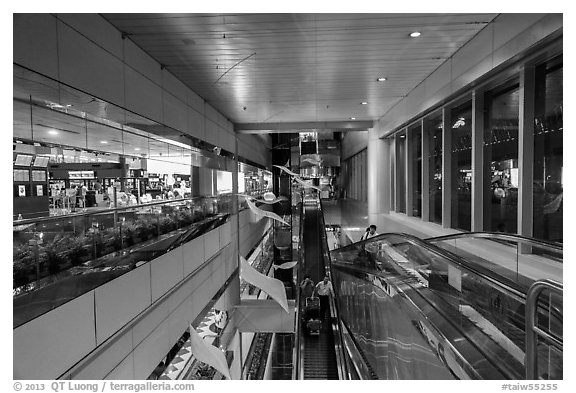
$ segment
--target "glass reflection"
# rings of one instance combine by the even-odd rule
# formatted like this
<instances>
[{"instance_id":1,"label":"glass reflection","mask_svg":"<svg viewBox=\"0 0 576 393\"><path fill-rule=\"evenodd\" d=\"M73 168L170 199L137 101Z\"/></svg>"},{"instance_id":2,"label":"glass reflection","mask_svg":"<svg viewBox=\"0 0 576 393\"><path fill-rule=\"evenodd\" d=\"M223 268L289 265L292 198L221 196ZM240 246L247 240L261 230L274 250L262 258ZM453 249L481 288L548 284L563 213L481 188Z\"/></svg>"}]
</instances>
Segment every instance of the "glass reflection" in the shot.
<instances>
[{"instance_id":1,"label":"glass reflection","mask_svg":"<svg viewBox=\"0 0 576 393\"><path fill-rule=\"evenodd\" d=\"M441 115L435 117L424 119L424 132L428 133L428 145L427 149L428 155L428 174L429 188L429 221L442 224L442 131L443 125Z\"/></svg>"},{"instance_id":2,"label":"glass reflection","mask_svg":"<svg viewBox=\"0 0 576 393\"><path fill-rule=\"evenodd\" d=\"M483 206L484 218L484 230L512 233L517 233L517 212L519 179L518 156L519 88L517 84L495 91L487 92L485 101L487 109L484 136L484 189L486 193Z\"/></svg>"},{"instance_id":3,"label":"glass reflection","mask_svg":"<svg viewBox=\"0 0 576 393\"><path fill-rule=\"evenodd\" d=\"M537 238L559 242L563 242L563 69L562 56L536 68L536 88L534 129L533 216L533 236Z\"/></svg>"},{"instance_id":4,"label":"glass reflection","mask_svg":"<svg viewBox=\"0 0 576 393\"><path fill-rule=\"evenodd\" d=\"M469 101L461 106L452 110L451 120L452 144L451 148L452 160L452 188L451 192L452 210L451 227L470 231L471 227L471 200L472 172L471 168L472 152L472 109L471 102Z\"/></svg>"}]
</instances>

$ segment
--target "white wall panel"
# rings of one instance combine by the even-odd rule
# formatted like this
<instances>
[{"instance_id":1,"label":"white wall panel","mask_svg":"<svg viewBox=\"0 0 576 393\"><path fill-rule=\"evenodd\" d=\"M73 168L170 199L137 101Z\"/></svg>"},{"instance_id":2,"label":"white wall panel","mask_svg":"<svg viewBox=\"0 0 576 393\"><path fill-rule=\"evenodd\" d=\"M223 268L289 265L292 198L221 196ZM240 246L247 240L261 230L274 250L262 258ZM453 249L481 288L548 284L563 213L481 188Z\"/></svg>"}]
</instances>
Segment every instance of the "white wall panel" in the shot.
<instances>
[{"instance_id":1,"label":"white wall panel","mask_svg":"<svg viewBox=\"0 0 576 393\"><path fill-rule=\"evenodd\" d=\"M216 123L206 118L205 121L205 141L212 144L217 146L218 144L218 127Z\"/></svg>"},{"instance_id":2,"label":"white wall panel","mask_svg":"<svg viewBox=\"0 0 576 393\"><path fill-rule=\"evenodd\" d=\"M189 326L189 322L192 320L189 312L187 312L187 308L183 303L181 306L174 310L169 319L167 319L167 329L168 341L171 343L176 343Z\"/></svg>"},{"instance_id":3,"label":"white wall panel","mask_svg":"<svg viewBox=\"0 0 576 393\"><path fill-rule=\"evenodd\" d=\"M480 31L476 36L459 50L452 58L452 78L457 78L465 75L467 71L475 67L479 61L491 56L493 49L493 31L489 24L488 27ZM485 72L487 72L492 69L491 61Z\"/></svg>"},{"instance_id":4,"label":"white wall panel","mask_svg":"<svg viewBox=\"0 0 576 393\"><path fill-rule=\"evenodd\" d=\"M545 37L553 32L563 28L563 19L562 14L548 14L542 18L537 20L535 24L531 26L527 26L527 30L523 31L507 42L501 37L515 34L509 31L511 23L507 21L495 24L494 29L495 33L495 37L500 37L499 39L495 39L493 59L494 66L498 65L512 57L519 52L528 48L540 39ZM524 26L529 21L538 18L539 14L524 14L523 17ZM515 19L517 15L506 15Z\"/></svg>"},{"instance_id":5,"label":"white wall panel","mask_svg":"<svg viewBox=\"0 0 576 393\"><path fill-rule=\"evenodd\" d=\"M193 91L188 89L187 94L187 105L190 106L190 107L203 115L204 113L204 107L205 103L204 99L197 94Z\"/></svg>"},{"instance_id":6,"label":"white wall panel","mask_svg":"<svg viewBox=\"0 0 576 393\"><path fill-rule=\"evenodd\" d=\"M183 255L183 251L181 247L179 247L163 255L162 255L150 262L151 268L151 279L152 301L154 302L157 300L184 278Z\"/></svg>"},{"instance_id":7,"label":"white wall panel","mask_svg":"<svg viewBox=\"0 0 576 393\"><path fill-rule=\"evenodd\" d=\"M62 374L96 347L94 332L95 323L94 318L94 292L91 291L64 304L56 309L41 316L13 330L13 373L14 379L53 379Z\"/></svg>"},{"instance_id":8,"label":"white wall panel","mask_svg":"<svg viewBox=\"0 0 576 393\"><path fill-rule=\"evenodd\" d=\"M188 123L188 107L184 103L176 97L166 92L165 92L163 96L163 123L175 129L180 131L184 131L187 127Z\"/></svg>"},{"instance_id":9,"label":"white wall panel","mask_svg":"<svg viewBox=\"0 0 576 393\"><path fill-rule=\"evenodd\" d=\"M114 366L120 364L133 350L132 334L126 334L120 336L104 348L104 350L98 352L98 356L94 357L93 361L87 364L85 368L80 369L72 374L70 379L87 379L96 380L104 378L107 375L114 369Z\"/></svg>"},{"instance_id":10,"label":"white wall panel","mask_svg":"<svg viewBox=\"0 0 576 393\"><path fill-rule=\"evenodd\" d=\"M211 121L216 124L218 124L218 114L219 114L210 104L206 104L205 107L204 112L206 119Z\"/></svg>"},{"instance_id":11,"label":"white wall panel","mask_svg":"<svg viewBox=\"0 0 576 393\"><path fill-rule=\"evenodd\" d=\"M509 14L504 14L500 17L495 19L492 25L494 30L493 47L495 49L499 48L516 39L525 34L529 36L530 40L538 39L539 34L535 36L531 36L531 32L526 30L539 22L546 14L531 13L527 13Z\"/></svg>"},{"instance_id":12,"label":"white wall panel","mask_svg":"<svg viewBox=\"0 0 576 393\"><path fill-rule=\"evenodd\" d=\"M118 105L124 106L124 95L123 62L106 51L61 22L58 23L58 43L60 74L60 80L65 83L94 95L100 98Z\"/></svg>"},{"instance_id":13,"label":"white wall panel","mask_svg":"<svg viewBox=\"0 0 576 393\"><path fill-rule=\"evenodd\" d=\"M62 21L77 31L81 31L83 35L100 46L104 48L113 55L118 58L122 58L122 46L121 33L107 21L97 14L83 13L61 13L56 16Z\"/></svg>"},{"instance_id":14,"label":"white wall panel","mask_svg":"<svg viewBox=\"0 0 576 393\"><path fill-rule=\"evenodd\" d=\"M134 346L136 346L140 343L145 340L150 333L159 327L162 322L167 319L170 313L168 302L163 301L145 314L132 328L132 341Z\"/></svg>"},{"instance_id":15,"label":"white wall panel","mask_svg":"<svg viewBox=\"0 0 576 393\"><path fill-rule=\"evenodd\" d=\"M147 117L156 121L161 121L162 117L162 93L160 87L147 78L130 67L125 67L126 93L126 107L133 112L146 114Z\"/></svg>"},{"instance_id":16,"label":"white wall panel","mask_svg":"<svg viewBox=\"0 0 576 393\"><path fill-rule=\"evenodd\" d=\"M205 259L208 259L214 255L219 249L219 227L207 233L204 237L204 241Z\"/></svg>"},{"instance_id":17,"label":"white wall panel","mask_svg":"<svg viewBox=\"0 0 576 393\"><path fill-rule=\"evenodd\" d=\"M142 311L151 304L150 271L150 264L145 264L95 289L96 321L97 344L99 345Z\"/></svg>"},{"instance_id":18,"label":"white wall panel","mask_svg":"<svg viewBox=\"0 0 576 393\"><path fill-rule=\"evenodd\" d=\"M200 266L205 260L204 241L204 235L194 239L182 246L183 253L184 269L184 276L187 276Z\"/></svg>"},{"instance_id":19,"label":"white wall panel","mask_svg":"<svg viewBox=\"0 0 576 393\"><path fill-rule=\"evenodd\" d=\"M146 379L173 345L168 339L168 325L167 321L164 321L142 342L133 350L134 362L134 379Z\"/></svg>"},{"instance_id":20,"label":"white wall panel","mask_svg":"<svg viewBox=\"0 0 576 393\"><path fill-rule=\"evenodd\" d=\"M229 221L218 228L220 232L219 237L220 235L220 248L224 248L226 245L230 243L231 239L231 222Z\"/></svg>"},{"instance_id":21,"label":"white wall panel","mask_svg":"<svg viewBox=\"0 0 576 393\"><path fill-rule=\"evenodd\" d=\"M162 85L165 91L174 96L179 100L186 104L187 100L187 92L188 88L179 80L171 73L165 69L162 73L163 75L163 81Z\"/></svg>"},{"instance_id":22,"label":"white wall panel","mask_svg":"<svg viewBox=\"0 0 576 393\"><path fill-rule=\"evenodd\" d=\"M218 139L218 143L217 145L228 151L233 152L234 152L235 148L235 136L226 132L221 126L219 129Z\"/></svg>"},{"instance_id":23,"label":"white wall panel","mask_svg":"<svg viewBox=\"0 0 576 393\"><path fill-rule=\"evenodd\" d=\"M187 109L187 124L186 133L202 140L205 140L205 121L203 115L195 110L191 109Z\"/></svg>"},{"instance_id":24,"label":"white wall panel","mask_svg":"<svg viewBox=\"0 0 576 393\"><path fill-rule=\"evenodd\" d=\"M452 91L456 91L466 86L492 69L492 56L485 57L486 58L479 60L470 68L464 73L453 79L452 84ZM427 108L423 108L423 110Z\"/></svg>"},{"instance_id":25,"label":"white wall panel","mask_svg":"<svg viewBox=\"0 0 576 393\"><path fill-rule=\"evenodd\" d=\"M189 282L185 283L182 283L176 290L172 291L168 297L166 302L164 302L168 308L168 314L173 313L177 309L182 306L182 304L186 302L186 299L190 296L193 291L191 284Z\"/></svg>"},{"instance_id":26,"label":"white wall panel","mask_svg":"<svg viewBox=\"0 0 576 393\"><path fill-rule=\"evenodd\" d=\"M131 353L106 376L105 379L112 380L135 380L134 374L135 376L134 369L134 362L133 353Z\"/></svg>"},{"instance_id":27,"label":"white wall panel","mask_svg":"<svg viewBox=\"0 0 576 393\"><path fill-rule=\"evenodd\" d=\"M162 74L160 66L154 59L144 52L132 41L128 39L123 40L124 46L124 60L126 64L147 78L156 85L160 86L162 82Z\"/></svg>"},{"instance_id":28,"label":"white wall panel","mask_svg":"<svg viewBox=\"0 0 576 393\"><path fill-rule=\"evenodd\" d=\"M52 15L46 14L13 14L13 62L37 71L49 77L58 78L58 65L57 20Z\"/></svg>"}]
</instances>

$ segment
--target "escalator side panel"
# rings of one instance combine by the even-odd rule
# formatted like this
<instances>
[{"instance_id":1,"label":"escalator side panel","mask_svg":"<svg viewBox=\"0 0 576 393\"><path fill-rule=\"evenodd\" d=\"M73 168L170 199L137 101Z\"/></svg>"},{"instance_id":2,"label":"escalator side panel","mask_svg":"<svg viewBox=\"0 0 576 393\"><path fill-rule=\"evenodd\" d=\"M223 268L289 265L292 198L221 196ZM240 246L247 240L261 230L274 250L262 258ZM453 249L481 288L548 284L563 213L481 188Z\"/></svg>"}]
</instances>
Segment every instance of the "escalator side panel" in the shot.
<instances>
[{"instance_id":1,"label":"escalator side panel","mask_svg":"<svg viewBox=\"0 0 576 393\"><path fill-rule=\"evenodd\" d=\"M454 375L438 355L438 351L443 351L438 343L434 343L433 334L430 333L431 329L413 310L406 306L406 302L399 296L394 297L363 278L333 267L333 276L339 291L340 316L347 326L371 367L379 379L411 379L415 380L426 379L438 379L442 380L455 379ZM460 378L466 377L462 371Z\"/></svg>"}]
</instances>

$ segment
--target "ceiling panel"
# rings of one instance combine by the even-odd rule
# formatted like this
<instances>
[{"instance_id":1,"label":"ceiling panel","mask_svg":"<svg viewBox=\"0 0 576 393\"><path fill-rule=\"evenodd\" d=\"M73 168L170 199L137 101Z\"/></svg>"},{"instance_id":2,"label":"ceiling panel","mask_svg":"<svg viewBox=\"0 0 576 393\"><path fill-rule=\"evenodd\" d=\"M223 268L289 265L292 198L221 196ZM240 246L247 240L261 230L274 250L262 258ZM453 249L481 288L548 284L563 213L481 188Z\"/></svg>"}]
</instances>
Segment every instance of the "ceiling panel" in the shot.
<instances>
[{"instance_id":1,"label":"ceiling panel","mask_svg":"<svg viewBox=\"0 0 576 393\"><path fill-rule=\"evenodd\" d=\"M359 120L377 120L489 23L498 14L104 14L103 16L182 81L235 123L323 121L340 121L355 117ZM416 39L408 36L414 30L423 34ZM378 83L376 77L386 76L389 81ZM363 101L368 101L368 105L359 105Z\"/></svg>"}]
</instances>

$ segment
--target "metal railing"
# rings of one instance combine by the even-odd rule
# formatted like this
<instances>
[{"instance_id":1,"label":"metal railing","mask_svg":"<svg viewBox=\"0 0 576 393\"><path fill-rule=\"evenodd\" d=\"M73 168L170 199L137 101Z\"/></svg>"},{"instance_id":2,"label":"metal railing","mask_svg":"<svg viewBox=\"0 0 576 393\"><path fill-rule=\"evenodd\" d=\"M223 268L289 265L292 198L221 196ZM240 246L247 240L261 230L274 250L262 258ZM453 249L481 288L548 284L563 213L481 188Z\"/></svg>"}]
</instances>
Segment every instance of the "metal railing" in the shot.
<instances>
[{"instance_id":1,"label":"metal railing","mask_svg":"<svg viewBox=\"0 0 576 393\"><path fill-rule=\"evenodd\" d=\"M499 232L492 232L484 231L482 232L465 232L424 239L425 240L433 243L448 240L463 238L480 238L490 240L499 240L524 244L536 247L540 249L553 252L562 255L563 253L563 245L560 243L551 242L515 234L510 234Z\"/></svg>"},{"instance_id":2,"label":"metal railing","mask_svg":"<svg viewBox=\"0 0 576 393\"><path fill-rule=\"evenodd\" d=\"M537 326L536 318L538 299L544 290L548 290L552 293L556 293L562 296L563 292L563 284L550 280L542 280L534 283L527 292L525 326L526 340L526 358L525 362L526 374L526 379L531 380L536 379L538 371L538 358L537 343L538 337L542 338L546 343L550 344L560 351L563 351L563 339L557 337L550 332L544 330Z\"/></svg>"}]
</instances>

